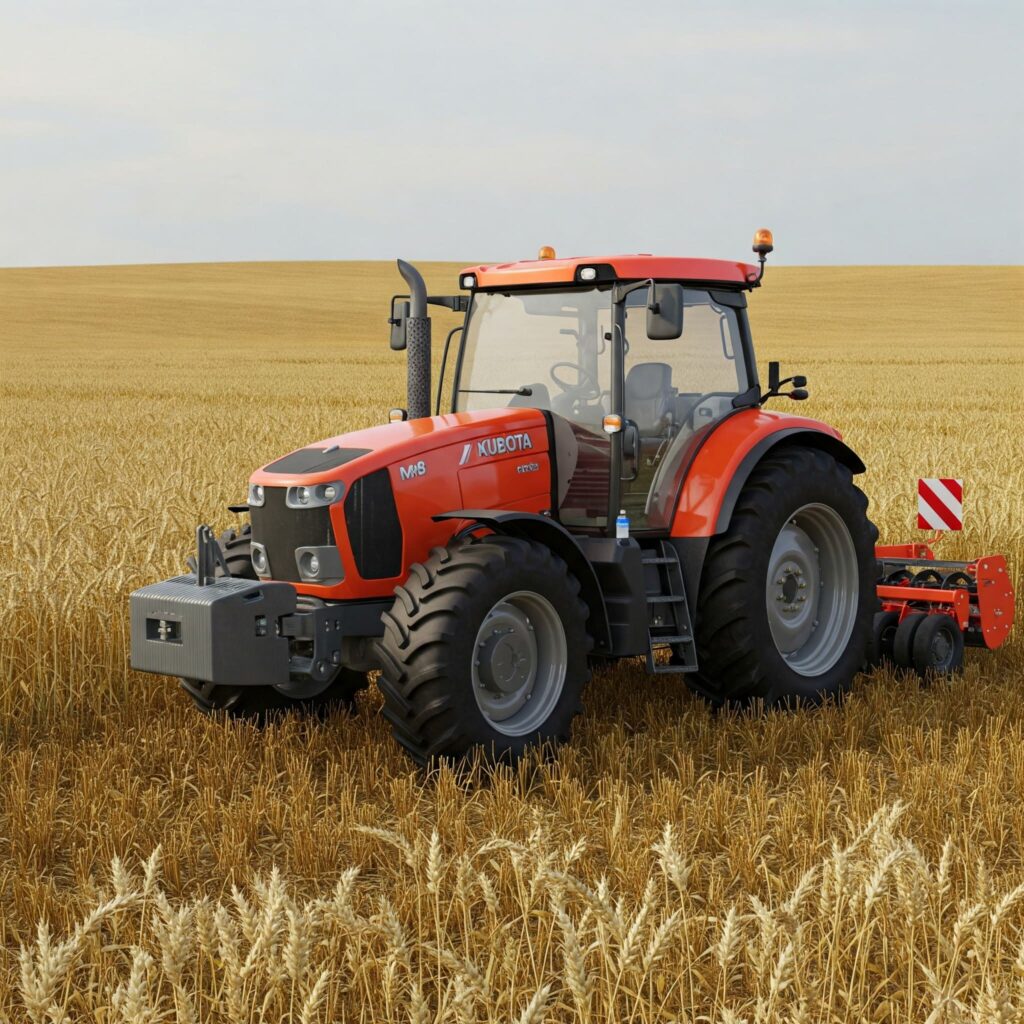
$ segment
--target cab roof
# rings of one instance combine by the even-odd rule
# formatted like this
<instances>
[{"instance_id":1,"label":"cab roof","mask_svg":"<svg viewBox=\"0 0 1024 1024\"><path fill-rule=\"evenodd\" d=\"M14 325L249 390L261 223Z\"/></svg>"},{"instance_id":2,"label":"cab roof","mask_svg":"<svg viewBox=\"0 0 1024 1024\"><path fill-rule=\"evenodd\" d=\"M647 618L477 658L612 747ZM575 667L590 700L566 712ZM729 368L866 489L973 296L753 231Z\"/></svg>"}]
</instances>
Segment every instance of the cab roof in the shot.
<instances>
[{"instance_id":1,"label":"cab roof","mask_svg":"<svg viewBox=\"0 0 1024 1024\"><path fill-rule=\"evenodd\" d=\"M513 287L567 283L583 283L577 275L579 267L598 267L597 281L644 279L648 278L705 282L750 288L758 276L758 268L753 265L725 260L678 257L664 257L647 254L628 254L624 255L538 259L507 263L466 267L460 275L475 274L478 288Z\"/></svg>"}]
</instances>

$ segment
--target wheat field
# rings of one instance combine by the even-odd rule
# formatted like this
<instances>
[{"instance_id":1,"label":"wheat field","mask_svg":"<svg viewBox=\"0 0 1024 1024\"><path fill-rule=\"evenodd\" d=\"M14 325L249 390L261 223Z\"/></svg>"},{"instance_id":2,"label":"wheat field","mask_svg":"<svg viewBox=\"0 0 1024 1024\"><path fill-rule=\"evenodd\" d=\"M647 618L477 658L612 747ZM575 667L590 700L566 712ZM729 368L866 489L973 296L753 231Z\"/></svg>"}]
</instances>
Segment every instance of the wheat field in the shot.
<instances>
[{"instance_id":1,"label":"wheat field","mask_svg":"<svg viewBox=\"0 0 1024 1024\"><path fill-rule=\"evenodd\" d=\"M201 718L174 685L126 669L127 595L138 586L180 571L199 521L226 528L252 468L299 445L377 421L403 400L404 358L386 348L386 302L401 280L387 263L290 264L0 270L0 768L0 1020L26 1022L287 1021L517 1022L987 1022L1024 1020L1024 640L1021 631L998 653L969 652L962 677L928 687L884 671L860 678L842 706L792 712L712 714L673 677L649 678L638 661L595 676L570 746L507 769L416 771L391 742L373 690L361 696L357 714L315 724L288 717L265 730ZM1006 553L1020 593L1024 548L1024 458L1018 402L1024 382L1024 272L1019 268L771 268L749 311L760 358L808 375L812 396L798 411L833 422L870 467L862 481L884 540L914 539L916 477L945 475L965 478L966 531L942 541L942 557ZM431 292L453 289L457 265L423 264Z\"/></svg>"}]
</instances>

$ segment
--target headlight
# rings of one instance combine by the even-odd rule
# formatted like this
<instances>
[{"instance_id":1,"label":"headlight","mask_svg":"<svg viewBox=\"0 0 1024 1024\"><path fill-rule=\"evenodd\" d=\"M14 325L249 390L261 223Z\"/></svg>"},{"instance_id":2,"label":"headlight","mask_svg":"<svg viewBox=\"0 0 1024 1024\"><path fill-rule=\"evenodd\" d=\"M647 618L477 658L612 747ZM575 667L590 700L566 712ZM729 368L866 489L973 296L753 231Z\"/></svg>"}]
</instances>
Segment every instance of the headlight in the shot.
<instances>
[{"instance_id":1,"label":"headlight","mask_svg":"<svg viewBox=\"0 0 1024 1024\"><path fill-rule=\"evenodd\" d=\"M343 580L345 575L338 548L332 545L297 548L295 552L296 563L301 580L323 586L335 586Z\"/></svg>"},{"instance_id":2,"label":"headlight","mask_svg":"<svg viewBox=\"0 0 1024 1024\"><path fill-rule=\"evenodd\" d=\"M264 488L261 484L250 483L248 487L248 505L251 507L262 507L265 502L265 497Z\"/></svg>"},{"instance_id":3,"label":"headlight","mask_svg":"<svg viewBox=\"0 0 1024 1024\"><path fill-rule=\"evenodd\" d=\"M265 576L269 575L269 564L265 548L262 544L254 542L251 547L251 557L254 568L258 576Z\"/></svg>"},{"instance_id":4,"label":"headlight","mask_svg":"<svg viewBox=\"0 0 1024 1024\"><path fill-rule=\"evenodd\" d=\"M325 484L309 485L299 485L288 487L286 494L286 505L291 508L300 509L320 507L330 505L339 500L344 492L344 484L339 482Z\"/></svg>"}]
</instances>

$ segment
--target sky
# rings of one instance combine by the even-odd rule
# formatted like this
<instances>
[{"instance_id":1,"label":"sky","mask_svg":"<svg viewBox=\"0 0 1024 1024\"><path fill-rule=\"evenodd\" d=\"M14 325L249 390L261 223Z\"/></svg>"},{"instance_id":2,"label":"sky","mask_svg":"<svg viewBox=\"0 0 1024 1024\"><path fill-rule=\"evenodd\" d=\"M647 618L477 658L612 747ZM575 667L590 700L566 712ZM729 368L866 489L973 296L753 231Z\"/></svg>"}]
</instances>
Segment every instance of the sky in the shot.
<instances>
[{"instance_id":1,"label":"sky","mask_svg":"<svg viewBox=\"0 0 1024 1024\"><path fill-rule=\"evenodd\" d=\"M1024 4L1017 2L745 2L565 0L490 2L152 0L71 2L0 0L0 266L247 260L410 258L482 261L532 258L540 244L553 244L562 255L640 252L746 259L755 227L774 229L777 264L924 263L1017 263L1024 230Z\"/></svg>"}]
</instances>

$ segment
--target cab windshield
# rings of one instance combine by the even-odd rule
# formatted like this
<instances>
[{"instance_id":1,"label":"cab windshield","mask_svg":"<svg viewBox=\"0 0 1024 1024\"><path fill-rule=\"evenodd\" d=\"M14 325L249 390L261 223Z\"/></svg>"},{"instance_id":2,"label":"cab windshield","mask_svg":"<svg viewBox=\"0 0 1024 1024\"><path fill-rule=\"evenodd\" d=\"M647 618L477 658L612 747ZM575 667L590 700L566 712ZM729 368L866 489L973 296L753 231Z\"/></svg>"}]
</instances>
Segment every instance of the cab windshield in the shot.
<instances>
[{"instance_id":1,"label":"cab windshield","mask_svg":"<svg viewBox=\"0 0 1024 1024\"><path fill-rule=\"evenodd\" d=\"M457 411L490 409L503 406L522 406L551 410L598 434L609 403L611 371L610 347L604 336L610 330L611 290L609 286L601 289L476 294L469 316L455 406Z\"/></svg>"},{"instance_id":2,"label":"cab windshield","mask_svg":"<svg viewBox=\"0 0 1024 1024\"><path fill-rule=\"evenodd\" d=\"M623 313L622 409L611 408L612 348L612 293L609 285L587 289L476 293L468 319L454 407L458 411L514 406L547 409L569 422L579 450L557 513L562 523L583 528L607 528L611 449L609 437L602 429L603 416L616 411L627 421L620 474L622 503L636 531L665 531L670 525L683 475L696 445L712 426L733 410L732 399L749 388L737 309L728 296L704 289L684 287L683 334L675 340L650 340L646 330L646 289L629 293Z\"/></svg>"}]
</instances>

